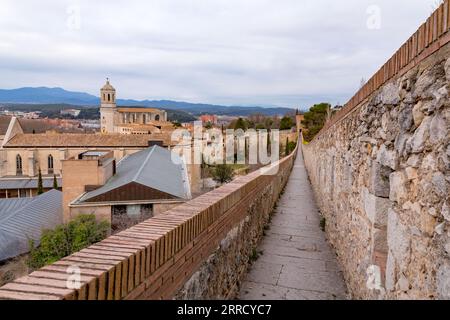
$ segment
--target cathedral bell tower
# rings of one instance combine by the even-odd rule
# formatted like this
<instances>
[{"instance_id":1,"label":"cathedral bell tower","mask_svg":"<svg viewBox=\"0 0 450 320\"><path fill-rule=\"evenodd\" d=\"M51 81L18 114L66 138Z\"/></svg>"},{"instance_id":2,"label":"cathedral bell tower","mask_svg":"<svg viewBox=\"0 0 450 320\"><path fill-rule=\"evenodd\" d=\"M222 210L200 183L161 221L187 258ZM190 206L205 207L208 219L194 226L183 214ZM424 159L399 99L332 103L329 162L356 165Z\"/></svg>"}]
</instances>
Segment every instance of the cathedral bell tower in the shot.
<instances>
[{"instance_id":1,"label":"cathedral bell tower","mask_svg":"<svg viewBox=\"0 0 450 320\"><path fill-rule=\"evenodd\" d=\"M114 87L110 83L108 77L106 84L101 88L100 93L101 104L100 108L100 112L101 132L104 133L114 133L114 117L116 109L116 91Z\"/></svg>"}]
</instances>

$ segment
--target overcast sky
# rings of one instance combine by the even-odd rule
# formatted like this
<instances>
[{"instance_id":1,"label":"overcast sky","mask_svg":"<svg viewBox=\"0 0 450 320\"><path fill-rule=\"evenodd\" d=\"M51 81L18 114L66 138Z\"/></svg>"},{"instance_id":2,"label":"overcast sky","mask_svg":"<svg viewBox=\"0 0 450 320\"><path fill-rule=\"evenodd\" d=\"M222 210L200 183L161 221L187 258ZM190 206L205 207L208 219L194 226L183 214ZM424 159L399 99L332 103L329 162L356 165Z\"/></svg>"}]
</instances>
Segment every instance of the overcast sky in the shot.
<instances>
[{"instance_id":1,"label":"overcast sky","mask_svg":"<svg viewBox=\"0 0 450 320\"><path fill-rule=\"evenodd\" d=\"M272 105L305 108L316 102L327 101L345 103L359 87L362 78L368 79L420 25L432 12L438 0L169 0L73 0L0 0L0 88L6 89L30 86L62 87L68 90L88 92L97 95L107 76L117 89L119 98L145 99L167 99L231 105Z\"/></svg>"}]
</instances>

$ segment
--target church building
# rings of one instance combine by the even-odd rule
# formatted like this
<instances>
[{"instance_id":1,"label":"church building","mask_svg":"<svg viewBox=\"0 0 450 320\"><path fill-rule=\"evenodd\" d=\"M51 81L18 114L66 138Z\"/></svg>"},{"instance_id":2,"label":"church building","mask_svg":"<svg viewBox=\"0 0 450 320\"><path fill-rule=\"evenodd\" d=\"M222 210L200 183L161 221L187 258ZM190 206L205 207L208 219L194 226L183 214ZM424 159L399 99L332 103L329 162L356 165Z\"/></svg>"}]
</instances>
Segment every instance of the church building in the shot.
<instances>
[{"instance_id":1,"label":"church building","mask_svg":"<svg viewBox=\"0 0 450 320\"><path fill-rule=\"evenodd\" d=\"M148 134L161 133L165 127L169 129L173 127L173 125L167 121L167 113L166 111L154 108L128 107L117 107L116 100L116 90L110 83L108 78L106 83L101 89L100 95L101 103L100 109L101 119L101 129L102 133L140 134Z\"/></svg>"}]
</instances>

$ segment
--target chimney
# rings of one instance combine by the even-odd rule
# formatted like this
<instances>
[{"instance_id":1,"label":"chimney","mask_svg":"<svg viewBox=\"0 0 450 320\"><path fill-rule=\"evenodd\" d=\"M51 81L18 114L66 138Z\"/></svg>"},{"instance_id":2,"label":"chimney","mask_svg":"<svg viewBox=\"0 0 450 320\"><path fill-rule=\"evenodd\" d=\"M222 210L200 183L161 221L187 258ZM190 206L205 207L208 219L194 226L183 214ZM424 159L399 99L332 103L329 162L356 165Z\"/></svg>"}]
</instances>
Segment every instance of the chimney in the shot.
<instances>
[{"instance_id":1,"label":"chimney","mask_svg":"<svg viewBox=\"0 0 450 320\"><path fill-rule=\"evenodd\" d=\"M115 167L116 162L112 151L87 151L67 160L62 160L62 180L63 202L63 217L66 224L71 218L69 204L86 192L94 190L104 185L115 173L116 168Z\"/></svg>"}]
</instances>

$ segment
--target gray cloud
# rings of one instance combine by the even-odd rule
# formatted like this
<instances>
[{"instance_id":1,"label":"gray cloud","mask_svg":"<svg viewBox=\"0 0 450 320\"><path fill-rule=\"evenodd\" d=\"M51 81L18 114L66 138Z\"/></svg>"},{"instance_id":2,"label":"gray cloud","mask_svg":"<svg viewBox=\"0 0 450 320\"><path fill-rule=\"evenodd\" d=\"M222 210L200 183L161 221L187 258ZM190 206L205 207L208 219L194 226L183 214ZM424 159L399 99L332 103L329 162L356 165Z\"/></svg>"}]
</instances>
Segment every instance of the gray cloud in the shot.
<instances>
[{"instance_id":1,"label":"gray cloud","mask_svg":"<svg viewBox=\"0 0 450 320\"><path fill-rule=\"evenodd\" d=\"M121 98L150 99L170 99L227 104L274 105L293 107L306 107L315 102L327 101L344 103L358 88L361 78L369 78L417 28L432 11L433 0L339 0L149 0L116 1L62 0L21 1L0 0L0 88L12 88L26 86L55 86L96 94L106 76L110 76ZM368 7L375 4L381 11L381 29L373 30L367 29ZM80 28L73 28L76 14L79 9Z\"/></svg>"}]
</instances>

